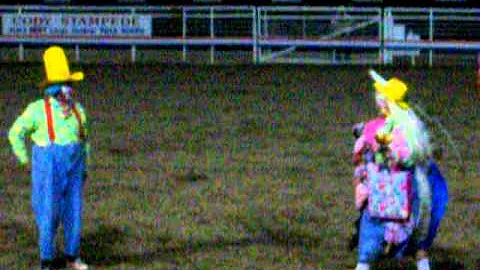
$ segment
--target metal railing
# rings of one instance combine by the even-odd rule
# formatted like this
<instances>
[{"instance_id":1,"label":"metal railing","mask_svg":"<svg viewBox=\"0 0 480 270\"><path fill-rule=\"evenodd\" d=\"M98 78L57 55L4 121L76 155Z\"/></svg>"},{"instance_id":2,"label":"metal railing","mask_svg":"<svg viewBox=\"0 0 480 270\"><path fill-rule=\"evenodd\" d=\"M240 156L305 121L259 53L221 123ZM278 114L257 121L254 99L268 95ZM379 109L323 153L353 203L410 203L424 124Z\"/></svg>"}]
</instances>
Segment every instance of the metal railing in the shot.
<instances>
[{"instance_id":1,"label":"metal railing","mask_svg":"<svg viewBox=\"0 0 480 270\"><path fill-rule=\"evenodd\" d=\"M321 7L285 7L225 6L105 7L29 6L0 6L0 14L58 13L67 14L119 14L148 15L151 20L151 35L139 37L58 36L10 35L0 35L0 57L8 61L27 61L38 56L37 50L52 44L61 44L72 50L77 61L101 61L102 52L108 55L115 53L121 54L118 61L130 61L191 62L197 57L199 63L210 63L225 62L238 56L239 62L268 63L279 63L356 64L395 64L399 61L407 61L411 64L435 65L445 58L457 58L466 63L475 62L477 52L480 48L480 9L399 8ZM106 58L112 61L116 58Z\"/></svg>"}]
</instances>

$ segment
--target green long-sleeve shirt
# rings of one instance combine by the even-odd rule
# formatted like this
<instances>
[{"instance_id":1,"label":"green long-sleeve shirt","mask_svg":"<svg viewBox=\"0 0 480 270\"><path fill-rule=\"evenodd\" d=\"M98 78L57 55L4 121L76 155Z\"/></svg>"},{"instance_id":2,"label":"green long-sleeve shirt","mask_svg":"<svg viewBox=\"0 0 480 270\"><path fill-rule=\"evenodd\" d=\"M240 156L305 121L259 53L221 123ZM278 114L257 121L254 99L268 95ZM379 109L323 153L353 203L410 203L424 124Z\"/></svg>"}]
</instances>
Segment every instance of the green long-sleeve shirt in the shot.
<instances>
[{"instance_id":1,"label":"green long-sleeve shirt","mask_svg":"<svg viewBox=\"0 0 480 270\"><path fill-rule=\"evenodd\" d=\"M8 137L14 153L22 164L26 164L29 160L25 143L25 137L29 135L34 143L39 146L47 146L50 142L48 130L44 99L40 99L29 104L26 109L16 120L9 131ZM65 145L80 142L78 120L72 112L67 116L64 115L62 107L55 98L50 97L50 104L52 113L53 127L55 134L55 139L54 143L60 145ZM80 103L76 103L76 108L80 117L85 136L87 133L87 120L85 112ZM87 156L89 151L89 146L85 143Z\"/></svg>"}]
</instances>

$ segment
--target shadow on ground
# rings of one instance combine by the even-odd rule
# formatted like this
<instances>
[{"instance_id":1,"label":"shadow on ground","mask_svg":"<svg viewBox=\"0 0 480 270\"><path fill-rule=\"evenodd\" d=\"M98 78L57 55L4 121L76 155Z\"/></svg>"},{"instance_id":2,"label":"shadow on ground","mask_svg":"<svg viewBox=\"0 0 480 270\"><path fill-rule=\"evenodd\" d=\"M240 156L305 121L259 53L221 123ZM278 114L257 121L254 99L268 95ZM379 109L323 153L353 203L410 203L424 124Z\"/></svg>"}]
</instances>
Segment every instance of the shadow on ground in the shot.
<instances>
[{"instance_id":1,"label":"shadow on ground","mask_svg":"<svg viewBox=\"0 0 480 270\"><path fill-rule=\"evenodd\" d=\"M462 251L454 249L438 247L434 247L430 252L430 257L431 269L452 270L466 270L465 264L464 260L466 255ZM393 259L388 259L380 262L376 265L375 269L382 270L417 270L416 266L415 261L413 257L409 257L409 259L401 262L397 260Z\"/></svg>"},{"instance_id":2,"label":"shadow on ground","mask_svg":"<svg viewBox=\"0 0 480 270\"><path fill-rule=\"evenodd\" d=\"M215 238L210 241L178 240L166 235L157 236L149 241L157 244L156 247L141 253L133 251L129 253L124 251L120 252L118 247L122 245L128 245L129 237L124 228L101 225L93 232L83 236L82 255L87 262L98 267L114 266L122 263L126 263L131 265L142 266L154 262L162 262L175 264L176 260L180 258L184 258L194 253L226 249L229 247L236 247L240 248L258 244L283 246L287 248L295 246L300 246L305 244L310 246L314 243L319 243L320 239L312 239L307 236L294 234L296 232L284 232L268 228L262 228L255 236L229 240ZM139 244L135 244L131 250L138 248Z\"/></svg>"},{"instance_id":3,"label":"shadow on ground","mask_svg":"<svg viewBox=\"0 0 480 270\"><path fill-rule=\"evenodd\" d=\"M95 231L84 236L82 250L83 256L87 262L98 267L112 266L124 263L139 266L144 266L153 262L163 262L175 265L178 260L198 252L204 252L227 249L232 246L240 248L258 244L279 246L286 249L305 246L314 248L321 246L324 240L320 238L298 232L294 230L287 230L261 222L255 231L251 233L252 237L241 238L233 240L215 239L208 241L202 241L179 239L174 239L167 235L161 235L149 240L149 242L155 242L156 246L143 252L134 251L125 253L125 248L118 249L119 246L131 244L131 237L128 233L129 229L104 225L99 225ZM466 255L460 250L450 248L434 247L430 252L430 257L432 269L453 270L465 270ZM375 269L384 270L416 270L415 261L411 258L403 263L393 259L388 259L378 262ZM318 259L315 255L304 257L307 263L315 264ZM355 257L357 250L349 252L344 253ZM135 243L131 250L138 248L142 244ZM344 267L355 267L350 265ZM347 249L347 243L344 248Z\"/></svg>"}]
</instances>

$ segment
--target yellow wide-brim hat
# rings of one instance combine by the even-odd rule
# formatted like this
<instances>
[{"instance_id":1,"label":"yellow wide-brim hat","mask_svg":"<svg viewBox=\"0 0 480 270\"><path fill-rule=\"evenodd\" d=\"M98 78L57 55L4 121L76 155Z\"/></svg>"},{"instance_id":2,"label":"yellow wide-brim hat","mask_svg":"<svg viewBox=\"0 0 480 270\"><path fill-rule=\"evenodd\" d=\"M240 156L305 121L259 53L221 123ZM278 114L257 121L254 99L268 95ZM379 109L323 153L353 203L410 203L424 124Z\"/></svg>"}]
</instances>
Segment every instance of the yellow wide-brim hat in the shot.
<instances>
[{"instance_id":1,"label":"yellow wide-brim hat","mask_svg":"<svg viewBox=\"0 0 480 270\"><path fill-rule=\"evenodd\" d=\"M405 83L400 80L396 78L392 78L385 83L379 82L381 81L376 81L374 85L375 89L381 94L385 96L388 100L396 104L403 109L409 109L409 105L405 101L405 97L408 89Z\"/></svg>"},{"instance_id":2,"label":"yellow wide-brim hat","mask_svg":"<svg viewBox=\"0 0 480 270\"><path fill-rule=\"evenodd\" d=\"M58 46L50 46L44 53L43 58L46 75L46 82L44 83L50 84L66 82L75 82L83 80L84 76L84 73L80 71L71 73L69 67L68 61L62 48Z\"/></svg>"}]
</instances>

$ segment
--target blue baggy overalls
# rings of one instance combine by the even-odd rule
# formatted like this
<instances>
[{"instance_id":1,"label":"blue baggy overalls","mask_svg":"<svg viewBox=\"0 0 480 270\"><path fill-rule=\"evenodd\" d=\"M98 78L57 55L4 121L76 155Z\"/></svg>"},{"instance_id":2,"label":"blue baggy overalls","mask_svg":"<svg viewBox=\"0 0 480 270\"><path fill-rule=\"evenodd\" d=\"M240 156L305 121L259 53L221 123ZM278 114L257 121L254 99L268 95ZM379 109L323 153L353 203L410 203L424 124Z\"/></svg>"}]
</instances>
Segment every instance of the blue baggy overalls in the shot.
<instances>
[{"instance_id":1,"label":"blue baggy overalls","mask_svg":"<svg viewBox=\"0 0 480 270\"><path fill-rule=\"evenodd\" d=\"M79 257L80 243L82 211L83 186L85 178L85 160L86 156L84 144L80 142L66 145L59 145L52 143L46 146L42 146L34 145L32 152L32 206L39 232L40 254L41 260L52 260L55 256L55 237L58 226L62 222L64 229L64 254L73 257Z\"/></svg>"}]
</instances>

